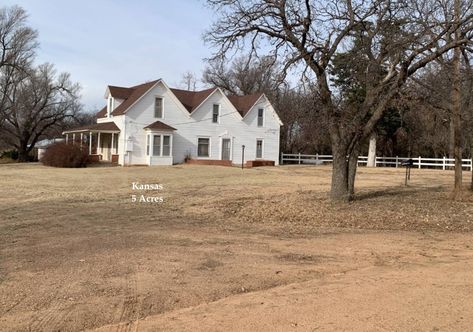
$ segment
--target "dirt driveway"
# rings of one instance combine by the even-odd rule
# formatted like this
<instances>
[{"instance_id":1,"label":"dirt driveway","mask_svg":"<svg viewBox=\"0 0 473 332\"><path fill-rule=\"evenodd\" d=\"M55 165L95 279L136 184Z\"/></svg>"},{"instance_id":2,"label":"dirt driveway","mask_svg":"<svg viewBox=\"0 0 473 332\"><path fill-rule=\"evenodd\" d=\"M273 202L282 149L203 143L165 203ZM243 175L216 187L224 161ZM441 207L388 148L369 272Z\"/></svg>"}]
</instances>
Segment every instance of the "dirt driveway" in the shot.
<instances>
[{"instance_id":1,"label":"dirt driveway","mask_svg":"<svg viewBox=\"0 0 473 332\"><path fill-rule=\"evenodd\" d=\"M234 168L186 166L155 168L94 168L78 170L58 170L35 165L7 165L0 168L0 331L72 331L89 329L116 330L285 330L466 330L473 325L472 273L473 269L472 203L468 195L462 203L447 200L451 173L435 171L415 172L411 188L402 188L402 170L361 169L358 185L360 199L349 205L334 206L326 200L330 170L325 167L295 168L266 168L242 171ZM131 204L131 182L162 183L164 203Z\"/></svg>"}]
</instances>

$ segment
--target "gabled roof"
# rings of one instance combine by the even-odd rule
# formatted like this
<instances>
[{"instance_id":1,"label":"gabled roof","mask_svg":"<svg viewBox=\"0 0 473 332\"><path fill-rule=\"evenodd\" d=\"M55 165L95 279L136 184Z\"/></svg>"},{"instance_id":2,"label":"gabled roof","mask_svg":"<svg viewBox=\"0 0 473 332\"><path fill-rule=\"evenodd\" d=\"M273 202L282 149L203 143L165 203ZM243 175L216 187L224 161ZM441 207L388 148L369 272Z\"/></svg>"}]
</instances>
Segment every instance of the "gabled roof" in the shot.
<instances>
[{"instance_id":1,"label":"gabled roof","mask_svg":"<svg viewBox=\"0 0 473 332\"><path fill-rule=\"evenodd\" d=\"M152 88L159 80L149 82L128 88L124 87L108 86L108 90L114 98L123 99L123 102L113 110L112 115L121 115L125 113L130 106L131 106ZM191 113L199 107L211 94L215 92L219 88L211 88L200 91L192 91L170 88L171 91L188 112ZM241 116L244 117L264 94L262 93L256 93L251 95L241 96L234 95L232 96L228 96L228 99L233 105ZM106 106L96 114L98 118L105 117L107 113L107 108Z\"/></svg>"},{"instance_id":2,"label":"gabled roof","mask_svg":"<svg viewBox=\"0 0 473 332\"><path fill-rule=\"evenodd\" d=\"M255 104L263 95L263 93L256 93L251 95L241 96L233 95L227 97L230 101L235 107L241 115L243 117L248 113Z\"/></svg>"},{"instance_id":3,"label":"gabled roof","mask_svg":"<svg viewBox=\"0 0 473 332\"><path fill-rule=\"evenodd\" d=\"M111 86L108 87L113 97L120 99L125 99L122 103L113 110L112 115L121 115L125 113L128 108L132 105L139 99L160 80L155 80L150 82L149 82L128 88ZM97 113L98 118L106 116L107 112L107 107L105 106L102 110ZM125 96L127 98L120 98Z\"/></svg>"},{"instance_id":4,"label":"gabled roof","mask_svg":"<svg viewBox=\"0 0 473 332\"><path fill-rule=\"evenodd\" d=\"M178 129L176 129L160 121L157 121L145 127L144 128L144 129L159 130L173 131Z\"/></svg>"},{"instance_id":5,"label":"gabled roof","mask_svg":"<svg viewBox=\"0 0 473 332\"><path fill-rule=\"evenodd\" d=\"M170 89L176 97L184 106L191 114L199 105L201 105L203 101L209 97L217 88L212 88L200 91L191 91L172 88Z\"/></svg>"}]
</instances>

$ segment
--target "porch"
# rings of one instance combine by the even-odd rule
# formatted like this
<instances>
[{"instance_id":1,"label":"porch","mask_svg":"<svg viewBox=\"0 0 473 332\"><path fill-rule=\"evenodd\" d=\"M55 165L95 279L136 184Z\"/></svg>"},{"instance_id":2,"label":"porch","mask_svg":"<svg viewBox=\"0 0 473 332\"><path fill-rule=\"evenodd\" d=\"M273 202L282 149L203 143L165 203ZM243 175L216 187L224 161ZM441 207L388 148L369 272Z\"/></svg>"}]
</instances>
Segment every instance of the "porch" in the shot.
<instances>
[{"instance_id":1,"label":"porch","mask_svg":"<svg viewBox=\"0 0 473 332\"><path fill-rule=\"evenodd\" d=\"M76 128L63 132L66 144L79 144L83 148L88 149L90 161L95 162L106 161L114 163L118 163L119 154L118 153L118 142L120 135L120 130L112 121L107 123L100 123Z\"/></svg>"}]
</instances>

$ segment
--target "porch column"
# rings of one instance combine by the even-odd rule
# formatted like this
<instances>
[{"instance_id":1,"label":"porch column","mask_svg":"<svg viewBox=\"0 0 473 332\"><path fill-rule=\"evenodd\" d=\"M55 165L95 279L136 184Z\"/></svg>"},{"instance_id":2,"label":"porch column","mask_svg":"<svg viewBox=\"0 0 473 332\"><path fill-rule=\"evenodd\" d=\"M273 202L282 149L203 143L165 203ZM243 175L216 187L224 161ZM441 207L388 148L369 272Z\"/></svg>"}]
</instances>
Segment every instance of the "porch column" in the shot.
<instances>
[{"instance_id":1,"label":"porch column","mask_svg":"<svg viewBox=\"0 0 473 332\"><path fill-rule=\"evenodd\" d=\"M116 134L112 133L111 142L111 154L114 154L114 135Z\"/></svg>"},{"instance_id":2,"label":"porch column","mask_svg":"<svg viewBox=\"0 0 473 332\"><path fill-rule=\"evenodd\" d=\"M65 141L67 145L68 143L68 138L69 134L67 132L66 134Z\"/></svg>"},{"instance_id":3,"label":"porch column","mask_svg":"<svg viewBox=\"0 0 473 332\"><path fill-rule=\"evenodd\" d=\"M100 136L100 132L98 132L97 148L97 154L99 154L99 150L100 148L100 153L102 153L101 148Z\"/></svg>"},{"instance_id":4,"label":"porch column","mask_svg":"<svg viewBox=\"0 0 473 332\"><path fill-rule=\"evenodd\" d=\"M75 133L73 133L73 146L75 143Z\"/></svg>"},{"instance_id":5,"label":"porch column","mask_svg":"<svg viewBox=\"0 0 473 332\"><path fill-rule=\"evenodd\" d=\"M92 132L89 132L89 155L93 154L92 153Z\"/></svg>"},{"instance_id":6,"label":"porch column","mask_svg":"<svg viewBox=\"0 0 473 332\"><path fill-rule=\"evenodd\" d=\"M80 147L82 150L83 144L83 133L81 133L80 136Z\"/></svg>"}]
</instances>

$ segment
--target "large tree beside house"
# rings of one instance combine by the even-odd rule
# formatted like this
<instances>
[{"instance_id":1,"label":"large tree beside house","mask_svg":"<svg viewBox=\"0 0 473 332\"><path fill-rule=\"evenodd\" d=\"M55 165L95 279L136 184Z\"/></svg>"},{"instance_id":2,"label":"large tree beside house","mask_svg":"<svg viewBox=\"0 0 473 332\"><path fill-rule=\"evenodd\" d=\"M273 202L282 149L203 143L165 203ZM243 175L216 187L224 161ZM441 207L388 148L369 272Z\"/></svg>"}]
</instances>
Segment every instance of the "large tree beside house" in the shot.
<instances>
[{"instance_id":1,"label":"large tree beside house","mask_svg":"<svg viewBox=\"0 0 473 332\"><path fill-rule=\"evenodd\" d=\"M458 46L464 46L471 42L473 26L473 14L471 2L463 2L459 24L447 24L454 21L453 1L415 0L400 1L380 0L361 1L355 0L340 1L336 0L273 0L207 0L208 4L215 9L217 19L205 36L206 41L216 49L214 59L223 59L242 49L256 56L263 52L285 63L284 73L292 69L316 83L320 101L320 107L325 112L334 157L331 196L333 200L347 201L353 198L358 156L362 145L372 133L390 103L408 81L434 60ZM340 101L341 95L331 82L335 77L330 73L335 57L350 48L355 41L361 41L356 56L363 56L367 63L363 72L368 82L361 107L346 109ZM461 38L451 38L459 29Z\"/></svg>"},{"instance_id":2,"label":"large tree beside house","mask_svg":"<svg viewBox=\"0 0 473 332\"><path fill-rule=\"evenodd\" d=\"M65 73L58 74L52 64L33 65L35 51L38 46L36 31L27 26L27 13L19 6L0 8L0 129L1 133L0 138L4 143L17 149L20 161L27 161L30 153L38 140L56 127L61 126L67 119L72 118L80 111L81 106L78 101L79 97L79 85L70 80L69 74Z\"/></svg>"}]
</instances>

